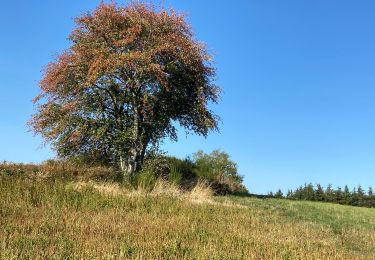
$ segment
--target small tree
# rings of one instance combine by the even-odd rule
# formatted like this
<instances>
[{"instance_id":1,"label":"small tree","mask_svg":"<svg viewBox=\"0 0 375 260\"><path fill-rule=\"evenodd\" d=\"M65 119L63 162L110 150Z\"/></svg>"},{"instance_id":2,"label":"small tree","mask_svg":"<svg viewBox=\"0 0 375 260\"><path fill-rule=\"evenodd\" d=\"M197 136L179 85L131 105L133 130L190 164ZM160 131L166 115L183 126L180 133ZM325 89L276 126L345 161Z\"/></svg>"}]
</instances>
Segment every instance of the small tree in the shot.
<instances>
[{"instance_id":1,"label":"small tree","mask_svg":"<svg viewBox=\"0 0 375 260\"><path fill-rule=\"evenodd\" d=\"M351 193L351 198L350 205L352 205L357 206L359 201L359 197L357 192L356 187L354 187Z\"/></svg>"},{"instance_id":2,"label":"small tree","mask_svg":"<svg viewBox=\"0 0 375 260\"><path fill-rule=\"evenodd\" d=\"M334 191L331 184L328 184L328 185L325 192L326 201L331 202L333 202L335 200L335 196Z\"/></svg>"},{"instance_id":3,"label":"small tree","mask_svg":"<svg viewBox=\"0 0 375 260\"><path fill-rule=\"evenodd\" d=\"M335 195L335 203L341 203L342 205L343 199L343 192L341 188L342 187L336 187L338 188L334 191Z\"/></svg>"},{"instance_id":4,"label":"small tree","mask_svg":"<svg viewBox=\"0 0 375 260\"><path fill-rule=\"evenodd\" d=\"M197 169L197 175L201 175L203 177L223 183L227 180L231 180L237 183L241 183L243 181L243 177L238 174L237 167L236 163L231 160L228 154L219 150L213 150L210 154L206 154L202 151L199 151L193 155L193 159L196 165Z\"/></svg>"},{"instance_id":5,"label":"small tree","mask_svg":"<svg viewBox=\"0 0 375 260\"><path fill-rule=\"evenodd\" d=\"M306 200L314 200L315 196L314 185L313 187L312 183L309 183L306 187L305 185L306 195Z\"/></svg>"},{"instance_id":6,"label":"small tree","mask_svg":"<svg viewBox=\"0 0 375 260\"><path fill-rule=\"evenodd\" d=\"M357 201L358 199L357 205L362 206L364 204L365 198L366 197L365 192L360 184L359 186L358 184L357 191Z\"/></svg>"},{"instance_id":7,"label":"small tree","mask_svg":"<svg viewBox=\"0 0 375 260\"><path fill-rule=\"evenodd\" d=\"M358 185L357 189L357 193L360 198L365 196L365 192L362 187L361 185Z\"/></svg>"},{"instance_id":8,"label":"small tree","mask_svg":"<svg viewBox=\"0 0 375 260\"><path fill-rule=\"evenodd\" d=\"M324 191L321 185L319 184L317 184L315 192L315 200L320 201L324 201L325 197Z\"/></svg>"},{"instance_id":9,"label":"small tree","mask_svg":"<svg viewBox=\"0 0 375 260\"><path fill-rule=\"evenodd\" d=\"M347 205L351 203L351 194L348 186L346 185L345 185L343 193L343 203Z\"/></svg>"},{"instance_id":10,"label":"small tree","mask_svg":"<svg viewBox=\"0 0 375 260\"><path fill-rule=\"evenodd\" d=\"M369 207L375 207L375 197L373 192L373 188L370 186L368 189L368 193L366 206Z\"/></svg>"},{"instance_id":11,"label":"small tree","mask_svg":"<svg viewBox=\"0 0 375 260\"><path fill-rule=\"evenodd\" d=\"M176 141L176 129L173 122L177 122L188 130L204 136L211 130L217 130L217 117L207 108L208 102L218 102L220 89L212 83L216 71L211 64L211 58L203 44L195 40L190 26L185 20L184 16L173 11L159 10L147 4L135 3L122 7L114 3L106 4L102 3L92 13L88 13L76 19L76 26L69 38L72 42L72 46L46 67L43 78L40 83L41 93L34 101L38 104L38 111L31 120L30 124L35 133L41 134L47 142L51 142L60 157L69 157L83 154L94 157L103 157L118 164L124 172L132 173L141 167L147 147L151 144L156 144L166 136Z\"/></svg>"},{"instance_id":12,"label":"small tree","mask_svg":"<svg viewBox=\"0 0 375 260\"><path fill-rule=\"evenodd\" d=\"M280 188L275 194L274 197L277 198L281 199L284 198L284 197L283 193Z\"/></svg>"},{"instance_id":13,"label":"small tree","mask_svg":"<svg viewBox=\"0 0 375 260\"><path fill-rule=\"evenodd\" d=\"M293 199L294 194L293 191L294 190L288 189L288 191L286 197L286 198L291 199Z\"/></svg>"},{"instance_id":14,"label":"small tree","mask_svg":"<svg viewBox=\"0 0 375 260\"><path fill-rule=\"evenodd\" d=\"M368 195L369 197L373 197L374 195L372 187L370 186L368 189Z\"/></svg>"}]
</instances>

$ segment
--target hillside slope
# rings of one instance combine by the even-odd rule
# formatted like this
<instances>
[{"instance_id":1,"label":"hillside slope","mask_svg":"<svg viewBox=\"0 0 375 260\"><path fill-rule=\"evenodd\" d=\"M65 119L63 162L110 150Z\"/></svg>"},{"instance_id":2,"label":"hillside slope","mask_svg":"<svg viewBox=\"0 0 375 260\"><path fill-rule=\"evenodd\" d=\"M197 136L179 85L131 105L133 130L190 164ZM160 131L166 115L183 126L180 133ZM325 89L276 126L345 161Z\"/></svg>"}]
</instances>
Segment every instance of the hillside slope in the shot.
<instances>
[{"instance_id":1,"label":"hillside slope","mask_svg":"<svg viewBox=\"0 0 375 260\"><path fill-rule=\"evenodd\" d=\"M339 258L348 259L375 259L375 210L330 204L269 199L259 199L243 197L220 197L210 198L197 196L191 197L163 194L152 194L119 192L120 187L113 185L79 185L59 180L39 180L8 176L0 174L0 259L23 258L78 258L91 259L116 258L177 259L272 259L294 259L298 258L321 259Z\"/></svg>"}]
</instances>

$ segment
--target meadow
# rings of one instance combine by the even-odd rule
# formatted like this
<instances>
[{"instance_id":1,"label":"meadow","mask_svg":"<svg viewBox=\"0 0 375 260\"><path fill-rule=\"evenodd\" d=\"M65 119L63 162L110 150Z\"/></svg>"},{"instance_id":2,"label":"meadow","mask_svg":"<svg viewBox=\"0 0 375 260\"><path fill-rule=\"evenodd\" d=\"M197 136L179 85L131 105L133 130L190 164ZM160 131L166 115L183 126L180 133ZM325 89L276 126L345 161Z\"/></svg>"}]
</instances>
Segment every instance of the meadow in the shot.
<instances>
[{"instance_id":1,"label":"meadow","mask_svg":"<svg viewBox=\"0 0 375 260\"><path fill-rule=\"evenodd\" d=\"M245 196L213 196L204 186L188 192L179 191L171 185L160 183L153 191L131 190L113 182L80 181L71 179L34 177L20 174L14 175L0 173L0 259L181 259L375 259L375 209L363 208L326 203L272 199L261 199Z\"/></svg>"}]
</instances>

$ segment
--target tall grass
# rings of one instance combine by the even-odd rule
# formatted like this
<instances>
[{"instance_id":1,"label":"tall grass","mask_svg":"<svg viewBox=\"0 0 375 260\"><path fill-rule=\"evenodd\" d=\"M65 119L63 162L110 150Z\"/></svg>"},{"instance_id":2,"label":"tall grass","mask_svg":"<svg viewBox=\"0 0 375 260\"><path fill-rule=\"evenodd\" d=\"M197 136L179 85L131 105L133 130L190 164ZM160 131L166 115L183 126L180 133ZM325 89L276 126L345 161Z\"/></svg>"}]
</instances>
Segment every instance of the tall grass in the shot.
<instances>
[{"instance_id":1,"label":"tall grass","mask_svg":"<svg viewBox=\"0 0 375 260\"><path fill-rule=\"evenodd\" d=\"M351 207L317 203L232 197L213 198L208 194L208 200L203 200L207 191L204 187L197 188L195 196L201 198L200 203L179 193L148 192L133 194L118 184L52 179L28 178L24 176L10 176L0 173L0 259L115 259L119 258L136 259L336 259L373 259L375 255L375 211L371 209L360 209ZM167 190L164 185L159 190Z\"/></svg>"}]
</instances>

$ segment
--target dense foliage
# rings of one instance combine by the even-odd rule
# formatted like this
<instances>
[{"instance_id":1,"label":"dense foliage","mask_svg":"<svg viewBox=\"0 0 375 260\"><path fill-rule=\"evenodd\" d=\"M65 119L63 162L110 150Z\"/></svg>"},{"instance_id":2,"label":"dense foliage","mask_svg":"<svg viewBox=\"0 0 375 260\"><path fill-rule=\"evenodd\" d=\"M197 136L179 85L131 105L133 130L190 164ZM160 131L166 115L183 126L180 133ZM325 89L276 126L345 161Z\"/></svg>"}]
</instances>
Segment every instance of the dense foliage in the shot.
<instances>
[{"instance_id":1,"label":"dense foliage","mask_svg":"<svg viewBox=\"0 0 375 260\"><path fill-rule=\"evenodd\" d=\"M347 185L343 189L339 187L333 190L332 185L328 185L326 189L325 189L319 184L315 186L310 183L300 187L295 190L289 190L285 196L280 189L275 194L269 193L269 197L281 198L285 198L293 200L304 200L326 202L336 203L344 205L348 205L366 207L375 207L375 195L373 191L372 187L369 187L367 194L364 190L360 185L356 188L350 191Z\"/></svg>"},{"instance_id":2,"label":"dense foliage","mask_svg":"<svg viewBox=\"0 0 375 260\"><path fill-rule=\"evenodd\" d=\"M217 130L217 117L208 108L208 102L218 102L220 89L214 84L215 70L212 65L212 58L208 53L205 46L195 39L190 25L186 22L185 17L171 10L158 9L150 5L133 2L124 7L112 3L108 4L102 3L91 13L86 14L76 19L76 27L69 37L72 45L47 66L40 84L41 94L34 100L38 105L38 110L29 123L36 134L42 135L47 142L51 142L59 156L67 158L82 155L118 165L122 171L130 174L140 169L147 149L164 138L176 139L175 121L189 131L206 136L210 130Z\"/></svg>"},{"instance_id":3,"label":"dense foliage","mask_svg":"<svg viewBox=\"0 0 375 260\"><path fill-rule=\"evenodd\" d=\"M215 150L208 154L201 151L196 152L193 156L193 160L195 167L194 172L200 177L209 180L213 185L216 189L220 190L224 193L229 193L233 191L242 192L247 190L242 184L243 176L238 173L237 164L231 160L229 155L225 152L219 150Z\"/></svg>"},{"instance_id":4,"label":"dense foliage","mask_svg":"<svg viewBox=\"0 0 375 260\"><path fill-rule=\"evenodd\" d=\"M216 194L221 195L237 193L246 194L248 192L245 186L242 184L243 178L238 172L236 163L232 161L227 153L215 149L212 153L207 154L202 151L199 151L192 156L192 158L180 159L175 157L158 154L150 154L146 157L144 167L137 178L147 178L149 182L151 182L150 178L156 179L160 178L167 180L180 186L185 189L190 189L200 180L206 182Z\"/></svg>"},{"instance_id":5,"label":"dense foliage","mask_svg":"<svg viewBox=\"0 0 375 260\"><path fill-rule=\"evenodd\" d=\"M182 190L192 190L198 183L202 182L210 188L216 195L235 194L247 194L247 189L242 183L242 177L238 174L236 164L230 160L227 153L216 150L209 154L206 154L201 151L194 154L193 158L180 159L172 156L168 156L160 153L148 153L145 159L144 166L136 175L129 176L125 176L114 168L96 161L91 162L86 158L82 156L74 157L63 160L49 160L39 165L18 164L3 162L0 166L0 172L7 175L43 177L53 179L66 179L73 180L120 182L132 189L152 190L159 180L165 181L170 183Z\"/></svg>"}]
</instances>

